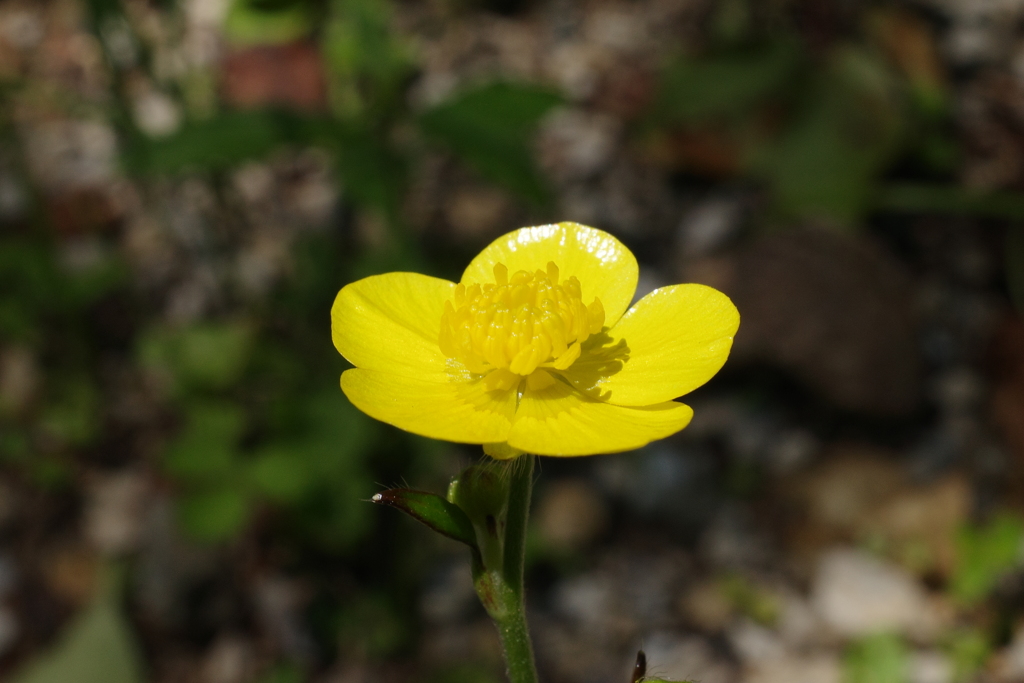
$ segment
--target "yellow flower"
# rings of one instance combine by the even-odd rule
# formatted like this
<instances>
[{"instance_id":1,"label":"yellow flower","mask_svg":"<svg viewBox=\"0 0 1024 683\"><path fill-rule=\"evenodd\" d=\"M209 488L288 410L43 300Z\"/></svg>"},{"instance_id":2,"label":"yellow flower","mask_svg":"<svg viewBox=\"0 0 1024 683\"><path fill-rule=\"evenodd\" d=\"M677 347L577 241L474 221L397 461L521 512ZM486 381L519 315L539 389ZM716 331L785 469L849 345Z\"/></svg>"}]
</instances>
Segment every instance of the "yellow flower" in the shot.
<instances>
[{"instance_id":1,"label":"yellow flower","mask_svg":"<svg viewBox=\"0 0 1024 683\"><path fill-rule=\"evenodd\" d=\"M416 434L447 441L482 444L493 457L513 457L521 452L555 456L574 456L630 450L677 432L689 423L693 409L673 400L704 384L725 364L740 318L727 296L704 285L684 284L657 289L629 308L637 284L638 268L634 255L609 233L569 222L521 229L497 239L470 262L459 284L415 273L389 273L362 279L341 289L332 308L332 337L337 350L356 367L343 373L340 386L354 405L372 417Z\"/></svg>"}]
</instances>

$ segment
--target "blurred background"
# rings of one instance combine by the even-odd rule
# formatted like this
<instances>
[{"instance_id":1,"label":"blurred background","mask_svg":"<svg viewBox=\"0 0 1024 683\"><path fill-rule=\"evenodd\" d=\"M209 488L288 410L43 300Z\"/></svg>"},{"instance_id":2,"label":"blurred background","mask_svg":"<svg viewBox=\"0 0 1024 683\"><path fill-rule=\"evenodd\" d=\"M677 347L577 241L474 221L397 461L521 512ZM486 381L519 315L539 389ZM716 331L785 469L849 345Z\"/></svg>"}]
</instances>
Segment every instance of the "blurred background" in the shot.
<instances>
[{"instance_id":1,"label":"blurred background","mask_svg":"<svg viewBox=\"0 0 1024 683\"><path fill-rule=\"evenodd\" d=\"M3 0L0 4L0 679L17 683L499 683L504 680L496 635L473 594L465 549L368 500L378 489L401 484L439 492L479 451L406 435L355 412L337 387L345 363L331 347L328 311L339 287L367 274L408 269L454 279L482 245L518 226L570 219L612 231L641 261L641 293L674 282L712 283L734 298L744 319L726 370L687 399L697 414L688 430L635 453L542 462L529 543L529 609L543 679L549 683L625 683L641 643L656 675L712 683L951 683L1024 681L1024 13L1022 0L586 0Z\"/></svg>"}]
</instances>

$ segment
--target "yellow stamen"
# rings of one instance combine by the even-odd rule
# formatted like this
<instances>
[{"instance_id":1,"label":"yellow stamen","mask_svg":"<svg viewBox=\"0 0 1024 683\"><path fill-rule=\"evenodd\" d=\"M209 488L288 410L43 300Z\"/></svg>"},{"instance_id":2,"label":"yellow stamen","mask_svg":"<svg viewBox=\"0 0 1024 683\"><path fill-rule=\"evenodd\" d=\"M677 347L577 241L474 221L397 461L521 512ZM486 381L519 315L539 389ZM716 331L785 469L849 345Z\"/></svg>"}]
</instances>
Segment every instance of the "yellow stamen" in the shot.
<instances>
[{"instance_id":1,"label":"yellow stamen","mask_svg":"<svg viewBox=\"0 0 1024 683\"><path fill-rule=\"evenodd\" d=\"M603 328L605 315L603 307L598 297L588 306L583 303L580 281L574 276L559 283L559 268L551 261L545 270L519 271L509 276L507 267L499 262L493 269L495 284L458 284L452 300L446 302L439 337L439 347L446 356L461 361L471 372L487 375L485 382L489 390L508 389L517 384L520 378L528 376L531 390L548 387L554 380L548 372L537 370L543 366L565 371L581 354L580 344Z\"/></svg>"}]
</instances>

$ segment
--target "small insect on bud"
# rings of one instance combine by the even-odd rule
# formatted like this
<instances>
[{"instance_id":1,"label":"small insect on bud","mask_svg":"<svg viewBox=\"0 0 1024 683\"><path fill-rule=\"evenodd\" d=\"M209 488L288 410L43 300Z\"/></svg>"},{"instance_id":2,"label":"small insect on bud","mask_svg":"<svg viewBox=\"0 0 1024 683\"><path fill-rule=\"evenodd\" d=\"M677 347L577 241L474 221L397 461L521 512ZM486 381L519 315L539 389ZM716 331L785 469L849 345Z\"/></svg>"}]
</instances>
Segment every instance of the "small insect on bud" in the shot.
<instances>
[{"instance_id":1,"label":"small insect on bud","mask_svg":"<svg viewBox=\"0 0 1024 683\"><path fill-rule=\"evenodd\" d=\"M646 675L647 665L646 656L643 650L639 650L637 654L636 661L630 683L639 683Z\"/></svg>"}]
</instances>

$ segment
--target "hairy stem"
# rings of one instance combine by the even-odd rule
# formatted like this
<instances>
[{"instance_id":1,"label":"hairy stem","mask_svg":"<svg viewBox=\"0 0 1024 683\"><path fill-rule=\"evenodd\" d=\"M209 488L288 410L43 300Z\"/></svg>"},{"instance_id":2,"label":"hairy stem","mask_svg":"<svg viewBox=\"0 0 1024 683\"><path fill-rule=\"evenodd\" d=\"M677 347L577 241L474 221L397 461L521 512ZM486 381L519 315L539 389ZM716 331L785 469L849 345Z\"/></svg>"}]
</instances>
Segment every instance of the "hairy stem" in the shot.
<instances>
[{"instance_id":1,"label":"hairy stem","mask_svg":"<svg viewBox=\"0 0 1024 683\"><path fill-rule=\"evenodd\" d=\"M510 480L502 562L500 567L485 567L478 561L474 562L474 578L478 595L497 627L504 653L510 683L537 683L538 680L525 612L524 589L524 563L526 531L533 485L534 455L525 454L509 465Z\"/></svg>"}]
</instances>

